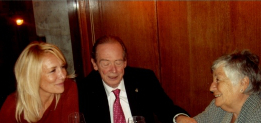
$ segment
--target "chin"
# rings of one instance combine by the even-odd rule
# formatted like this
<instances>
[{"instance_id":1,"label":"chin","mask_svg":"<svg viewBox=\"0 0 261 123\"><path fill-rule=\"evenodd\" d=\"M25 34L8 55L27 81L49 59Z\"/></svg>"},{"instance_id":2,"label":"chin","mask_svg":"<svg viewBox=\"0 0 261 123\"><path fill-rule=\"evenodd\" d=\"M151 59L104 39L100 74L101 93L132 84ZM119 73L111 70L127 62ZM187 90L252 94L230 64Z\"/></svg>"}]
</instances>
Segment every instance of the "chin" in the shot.
<instances>
[{"instance_id":1,"label":"chin","mask_svg":"<svg viewBox=\"0 0 261 123\"><path fill-rule=\"evenodd\" d=\"M218 107L222 106L221 105L219 101L215 100L215 105Z\"/></svg>"},{"instance_id":2,"label":"chin","mask_svg":"<svg viewBox=\"0 0 261 123\"><path fill-rule=\"evenodd\" d=\"M114 85L121 83L120 82L120 80L116 79L112 80L111 78L109 81L108 79L108 83Z\"/></svg>"},{"instance_id":3,"label":"chin","mask_svg":"<svg viewBox=\"0 0 261 123\"><path fill-rule=\"evenodd\" d=\"M64 89L57 89L56 92L56 94L60 94L64 92Z\"/></svg>"},{"instance_id":4,"label":"chin","mask_svg":"<svg viewBox=\"0 0 261 123\"><path fill-rule=\"evenodd\" d=\"M113 88L116 88L119 84L119 82L109 82L111 83L106 83L107 85Z\"/></svg>"}]
</instances>

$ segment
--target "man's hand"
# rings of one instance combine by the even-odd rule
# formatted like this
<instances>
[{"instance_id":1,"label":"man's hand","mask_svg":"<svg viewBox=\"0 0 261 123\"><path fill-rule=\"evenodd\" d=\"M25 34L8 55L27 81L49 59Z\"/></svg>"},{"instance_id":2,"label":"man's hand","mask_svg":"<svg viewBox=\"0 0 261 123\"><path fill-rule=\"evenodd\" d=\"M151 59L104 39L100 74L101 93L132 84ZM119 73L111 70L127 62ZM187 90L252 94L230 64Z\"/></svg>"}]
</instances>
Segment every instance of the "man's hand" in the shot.
<instances>
[{"instance_id":1,"label":"man's hand","mask_svg":"<svg viewBox=\"0 0 261 123\"><path fill-rule=\"evenodd\" d=\"M176 123L197 123L195 119L182 115L178 115L180 116L176 117Z\"/></svg>"}]
</instances>

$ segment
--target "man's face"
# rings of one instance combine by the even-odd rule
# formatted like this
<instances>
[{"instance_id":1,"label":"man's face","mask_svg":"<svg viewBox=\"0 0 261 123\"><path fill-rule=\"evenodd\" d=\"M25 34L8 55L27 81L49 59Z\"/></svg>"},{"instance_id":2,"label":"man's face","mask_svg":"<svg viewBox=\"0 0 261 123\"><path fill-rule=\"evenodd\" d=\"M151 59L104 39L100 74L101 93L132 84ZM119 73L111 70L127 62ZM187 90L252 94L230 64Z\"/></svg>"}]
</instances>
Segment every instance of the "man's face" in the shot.
<instances>
[{"instance_id":1,"label":"man's face","mask_svg":"<svg viewBox=\"0 0 261 123\"><path fill-rule=\"evenodd\" d=\"M91 59L91 61L95 70L98 70L104 82L109 86L113 88L116 88L119 84L123 77L124 73L124 68L126 67L127 63L123 56L124 52L121 45L120 44L116 42L117 43L109 43L101 44L97 46L96 57L97 61L95 63L94 59Z\"/></svg>"}]
</instances>

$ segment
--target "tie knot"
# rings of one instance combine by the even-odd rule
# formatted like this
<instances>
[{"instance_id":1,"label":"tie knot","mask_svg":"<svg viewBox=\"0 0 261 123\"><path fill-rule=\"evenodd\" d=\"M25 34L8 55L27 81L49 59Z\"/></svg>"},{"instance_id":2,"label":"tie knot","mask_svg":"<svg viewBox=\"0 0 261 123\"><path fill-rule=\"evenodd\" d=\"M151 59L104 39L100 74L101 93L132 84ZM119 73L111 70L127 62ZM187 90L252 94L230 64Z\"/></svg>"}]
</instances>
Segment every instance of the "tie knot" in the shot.
<instances>
[{"instance_id":1,"label":"tie knot","mask_svg":"<svg viewBox=\"0 0 261 123\"><path fill-rule=\"evenodd\" d=\"M117 89L112 91L116 97L117 99L119 97L120 89Z\"/></svg>"}]
</instances>

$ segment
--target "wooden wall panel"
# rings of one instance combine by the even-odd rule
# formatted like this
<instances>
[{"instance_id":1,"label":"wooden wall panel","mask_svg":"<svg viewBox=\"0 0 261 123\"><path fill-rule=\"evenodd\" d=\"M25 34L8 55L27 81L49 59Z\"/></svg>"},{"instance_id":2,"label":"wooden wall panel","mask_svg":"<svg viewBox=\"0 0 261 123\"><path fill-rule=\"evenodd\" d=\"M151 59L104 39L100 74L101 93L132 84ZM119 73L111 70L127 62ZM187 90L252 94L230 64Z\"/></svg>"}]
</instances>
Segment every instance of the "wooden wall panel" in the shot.
<instances>
[{"instance_id":1,"label":"wooden wall panel","mask_svg":"<svg viewBox=\"0 0 261 123\"><path fill-rule=\"evenodd\" d=\"M160 50L161 75L162 85L166 92L173 100L177 104L184 108L193 116L203 111L205 108L213 98L212 94L209 91L209 87L212 81L212 76L210 71L210 67L213 61L224 53L229 53L235 50L249 49L255 53L260 54L260 24L261 20L259 5L260 7L260 2L232 2L204 1L198 2L194 1L182 2L178 1L174 2L164 1L157 2L159 42Z\"/></svg>"},{"instance_id":2,"label":"wooden wall panel","mask_svg":"<svg viewBox=\"0 0 261 123\"><path fill-rule=\"evenodd\" d=\"M95 38L96 39L104 35L115 35L120 37L124 42L127 48L128 54L128 65L138 67L148 68L153 70L159 78L159 58L157 32L156 12L155 9L156 2L152 1L100 1L93 3L99 8L91 8L93 13L93 23Z\"/></svg>"},{"instance_id":3,"label":"wooden wall panel","mask_svg":"<svg viewBox=\"0 0 261 123\"><path fill-rule=\"evenodd\" d=\"M73 30L71 30L71 34L77 32L75 33L79 33L78 36L79 34L81 38L77 40L78 43L79 41L81 45L79 47L75 47L79 49L80 49L81 53L78 53L78 55L81 55L82 60L83 74L82 72L83 77L87 76L92 70L91 57L91 49L93 45L92 46L91 37L90 24L88 23L90 19L89 18L89 8L88 10L89 5L87 1L81 0L82 1L77 1L76 3L79 7L79 9L77 11L77 16L76 16L79 21L78 23L79 31ZM82 78L81 76L77 76L77 78L81 79ZM77 23L73 21L72 23ZM76 64L79 65L79 63Z\"/></svg>"},{"instance_id":4,"label":"wooden wall panel","mask_svg":"<svg viewBox=\"0 0 261 123\"><path fill-rule=\"evenodd\" d=\"M231 41L233 41L234 45L235 48L240 50L241 49L249 49L254 52L260 55L261 57L261 44L260 46L261 40L261 10L260 5L261 7L261 1L251 1L245 2L241 1L243 2L232 2L230 3L231 11L231 32L234 32L230 34L232 35Z\"/></svg>"},{"instance_id":5,"label":"wooden wall panel","mask_svg":"<svg viewBox=\"0 0 261 123\"><path fill-rule=\"evenodd\" d=\"M189 89L190 85L190 62L190 51L189 42L187 34L188 33L187 16L187 2L179 2L177 1L175 2L162 1L157 3L158 13L158 22L160 51L161 71L161 78L162 86L167 94L171 97L174 103L181 106L187 110L190 103L190 93Z\"/></svg>"},{"instance_id":6,"label":"wooden wall panel","mask_svg":"<svg viewBox=\"0 0 261 123\"><path fill-rule=\"evenodd\" d=\"M188 34L190 49L189 57L190 67L189 66L190 72L190 93L188 97L190 97L190 104L188 104L189 108L188 110L191 114L193 116L203 111L213 98L214 96L209 92L209 87L212 82L212 76L210 66L211 68L212 63L216 58L220 56L225 52L227 52L226 45L231 46L231 43L229 43L230 33L229 18L229 9L228 2L212 2L207 1L205 2L188 2L187 7L188 15L187 13L188 21Z\"/></svg>"}]
</instances>

